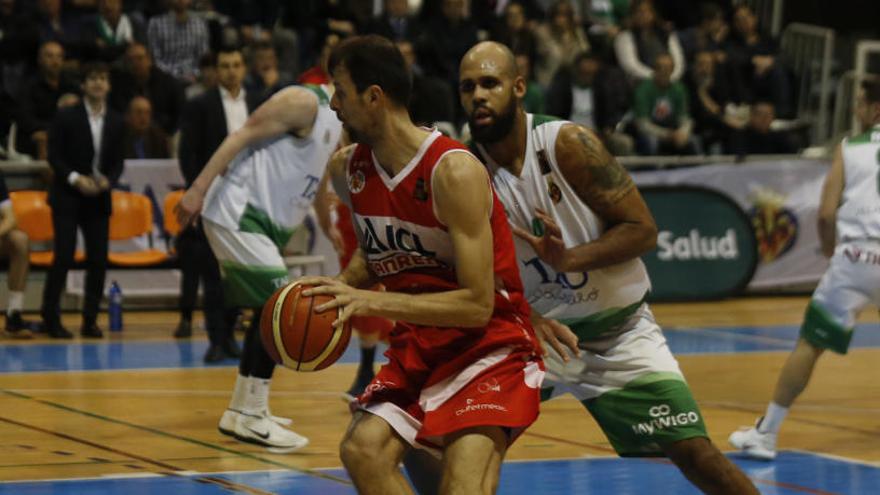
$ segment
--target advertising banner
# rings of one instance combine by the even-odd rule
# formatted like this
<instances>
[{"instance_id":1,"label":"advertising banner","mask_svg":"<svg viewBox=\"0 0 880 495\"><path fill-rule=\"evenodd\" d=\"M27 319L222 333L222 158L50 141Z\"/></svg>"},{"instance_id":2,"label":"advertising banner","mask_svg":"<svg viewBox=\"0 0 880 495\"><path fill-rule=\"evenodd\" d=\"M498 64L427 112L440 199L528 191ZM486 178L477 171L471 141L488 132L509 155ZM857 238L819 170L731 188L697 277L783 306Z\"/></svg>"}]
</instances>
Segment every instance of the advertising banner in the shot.
<instances>
[{"instance_id":1,"label":"advertising banner","mask_svg":"<svg viewBox=\"0 0 880 495\"><path fill-rule=\"evenodd\" d=\"M655 219L658 229L657 247L643 258L652 281L652 300L679 300L718 299L741 292L753 277L758 261L757 241L750 220L736 203L726 196L710 189L688 186L654 186L643 188L642 194Z\"/></svg>"},{"instance_id":2,"label":"advertising banner","mask_svg":"<svg viewBox=\"0 0 880 495\"><path fill-rule=\"evenodd\" d=\"M748 286L748 290L776 290L794 286L808 289L815 285L828 266L828 261L821 254L817 231L817 215L823 181L829 166L827 161L803 159L777 161L721 164L666 170L636 172L632 174L639 187L682 185L697 186L719 192L736 202L750 219L757 242L759 264ZM699 206L695 204L686 214L696 214Z\"/></svg>"}]
</instances>

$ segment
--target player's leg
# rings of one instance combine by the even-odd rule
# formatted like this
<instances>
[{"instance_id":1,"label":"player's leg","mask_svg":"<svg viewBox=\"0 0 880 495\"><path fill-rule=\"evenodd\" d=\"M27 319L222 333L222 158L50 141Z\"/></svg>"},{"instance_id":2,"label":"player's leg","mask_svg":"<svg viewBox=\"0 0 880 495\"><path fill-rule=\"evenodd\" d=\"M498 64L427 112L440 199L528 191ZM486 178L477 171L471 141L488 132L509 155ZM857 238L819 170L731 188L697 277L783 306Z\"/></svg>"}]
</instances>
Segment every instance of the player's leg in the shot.
<instances>
[{"instance_id":1,"label":"player's leg","mask_svg":"<svg viewBox=\"0 0 880 495\"><path fill-rule=\"evenodd\" d=\"M644 308L632 320L631 327L623 333L606 339L581 344L583 351L581 357L564 363L552 354L545 359L548 371L545 387L554 387L554 392L571 391L590 411L618 454L625 456L652 456L660 454L669 456L696 485L703 489L710 487L709 493L757 493L748 478L723 456L709 441L701 412L659 327L648 309Z\"/></svg>"},{"instance_id":2,"label":"player's leg","mask_svg":"<svg viewBox=\"0 0 880 495\"><path fill-rule=\"evenodd\" d=\"M410 449L404 457L403 464L410 481L419 495L434 495L438 494L443 471L443 465L442 460L421 449Z\"/></svg>"},{"instance_id":3,"label":"player's leg","mask_svg":"<svg viewBox=\"0 0 880 495\"><path fill-rule=\"evenodd\" d=\"M262 306L278 286L283 285L288 279L287 270L277 248L268 236L259 233L235 231L207 220L203 220L207 237L222 269L224 297L229 306L255 308L254 318L247 330L238 373L229 406L222 416L218 428L223 433L244 441L261 445L280 451L291 451L307 446L308 439L284 427L289 421L273 417L269 411L269 396L271 381L275 364L262 345L259 329Z\"/></svg>"},{"instance_id":4,"label":"player's leg","mask_svg":"<svg viewBox=\"0 0 880 495\"><path fill-rule=\"evenodd\" d=\"M9 293L6 311L6 332L14 338L28 338L32 336L30 329L31 323L24 321L21 316L29 266L29 240L27 234L20 230L13 229L0 239L0 254L9 257L9 267L7 285Z\"/></svg>"},{"instance_id":5,"label":"player's leg","mask_svg":"<svg viewBox=\"0 0 880 495\"><path fill-rule=\"evenodd\" d=\"M749 457L765 460L775 459L777 437L789 409L808 384L816 363L827 348L842 355L847 352L852 335L856 315L872 301L870 295L876 286L875 281L880 271L876 266L850 260L839 251L832 259L831 265L818 286L806 311L800 337L796 347L788 357L777 382L772 401L768 405L765 413L756 423L754 427L743 428L729 435L729 443Z\"/></svg>"},{"instance_id":6,"label":"player's leg","mask_svg":"<svg viewBox=\"0 0 880 495\"><path fill-rule=\"evenodd\" d=\"M498 486L501 465L508 445L508 436L503 428L491 426L484 426L462 430L448 436L445 440L446 445L443 456L443 470L439 493L446 495L494 494Z\"/></svg>"},{"instance_id":7,"label":"player's leg","mask_svg":"<svg viewBox=\"0 0 880 495\"><path fill-rule=\"evenodd\" d=\"M391 426L384 418L362 411L356 411L340 446L340 457L359 494L364 495L392 495L413 493L408 483L398 467L410 445Z\"/></svg>"},{"instance_id":8,"label":"player's leg","mask_svg":"<svg viewBox=\"0 0 880 495\"><path fill-rule=\"evenodd\" d=\"M686 477L704 493L715 495L756 495L760 493L754 485L739 468L738 468L726 457L706 437L695 437L668 444L662 445L663 450L666 455L680 470Z\"/></svg>"}]
</instances>

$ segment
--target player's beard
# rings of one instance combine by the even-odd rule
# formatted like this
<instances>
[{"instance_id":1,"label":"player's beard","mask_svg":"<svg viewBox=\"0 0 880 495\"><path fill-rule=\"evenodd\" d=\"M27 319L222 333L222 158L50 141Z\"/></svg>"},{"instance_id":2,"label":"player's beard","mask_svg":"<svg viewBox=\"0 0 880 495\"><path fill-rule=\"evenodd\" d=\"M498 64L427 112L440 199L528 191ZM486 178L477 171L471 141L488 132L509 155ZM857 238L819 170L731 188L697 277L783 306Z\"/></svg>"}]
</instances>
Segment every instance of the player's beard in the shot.
<instances>
[{"instance_id":1,"label":"player's beard","mask_svg":"<svg viewBox=\"0 0 880 495\"><path fill-rule=\"evenodd\" d=\"M475 141L482 143L494 143L499 141L506 137L510 132L514 124L517 108L516 100L513 94L510 99L501 112L493 115L494 119L493 123L489 125L479 126L475 125L472 113L468 118L471 134Z\"/></svg>"}]
</instances>

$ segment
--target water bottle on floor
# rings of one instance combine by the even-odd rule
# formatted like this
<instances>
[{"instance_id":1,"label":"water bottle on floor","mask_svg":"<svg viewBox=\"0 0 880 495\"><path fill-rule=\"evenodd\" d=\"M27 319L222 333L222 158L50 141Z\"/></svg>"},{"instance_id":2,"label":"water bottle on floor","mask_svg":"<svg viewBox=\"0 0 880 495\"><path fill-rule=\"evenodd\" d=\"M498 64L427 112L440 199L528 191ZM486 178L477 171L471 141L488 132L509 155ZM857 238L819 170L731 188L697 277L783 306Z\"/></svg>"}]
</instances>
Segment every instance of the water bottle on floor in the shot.
<instances>
[{"instance_id":1,"label":"water bottle on floor","mask_svg":"<svg viewBox=\"0 0 880 495\"><path fill-rule=\"evenodd\" d=\"M122 304L123 298L122 291L118 283L114 280L111 284L108 293L108 297L109 303L108 307L109 325L110 331L116 332L121 331L123 327L122 310Z\"/></svg>"}]
</instances>

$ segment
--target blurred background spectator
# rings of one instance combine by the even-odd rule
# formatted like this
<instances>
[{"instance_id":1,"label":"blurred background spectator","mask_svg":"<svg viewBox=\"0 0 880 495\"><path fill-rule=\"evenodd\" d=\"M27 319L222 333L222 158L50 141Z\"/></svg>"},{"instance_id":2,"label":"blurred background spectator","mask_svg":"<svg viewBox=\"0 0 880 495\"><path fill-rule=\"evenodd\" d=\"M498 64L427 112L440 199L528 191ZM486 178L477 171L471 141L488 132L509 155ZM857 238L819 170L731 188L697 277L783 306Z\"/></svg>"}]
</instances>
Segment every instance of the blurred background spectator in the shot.
<instances>
[{"instance_id":1,"label":"blurred background spectator","mask_svg":"<svg viewBox=\"0 0 880 495\"><path fill-rule=\"evenodd\" d=\"M671 81L678 81L683 76L686 64L680 43L676 34L658 17L652 0L634 0L630 12L629 28L621 32L615 39L614 46L618 62L627 75L634 80L641 81L651 79L657 58L664 54L670 56L673 62Z\"/></svg>"},{"instance_id":2,"label":"blurred background spectator","mask_svg":"<svg viewBox=\"0 0 880 495\"><path fill-rule=\"evenodd\" d=\"M644 155L698 154L698 148L692 133L693 122L689 115L687 93L683 84L671 79L674 61L669 54L660 54L656 57L652 79L642 81L636 89L635 98L635 114L638 133L638 145Z\"/></svg>"},{"instance_id":3,"label":"blurred background spectator","mask_svg":"<svg viewBox=\"0 0 880 495\"><path fill-rule=\"evenodd\" d=\"M559 69L571 67L573 60L579 53L590 50L590 46L584 30L575 20L574 9L569 0L559 0L552 5L546 16L546 20L537 26L536 30L538 57L534 59L536 63L534 69L536 80L545 88L549 87L554 75Z\"/></svg>"},{"instance_id":4,"label":"blurred background spectator","mask_svg":"<svg viewBox=\"0 0 880 495\"><path fill-rule=\"evenodd\" d=\"M124 151L124 159L163 159L171 157L170 138L159 126L153 123L152 116L152 106L150 100L143 96L134 96L129 103L125 118Z\"/></svg>"}]
</instances>

